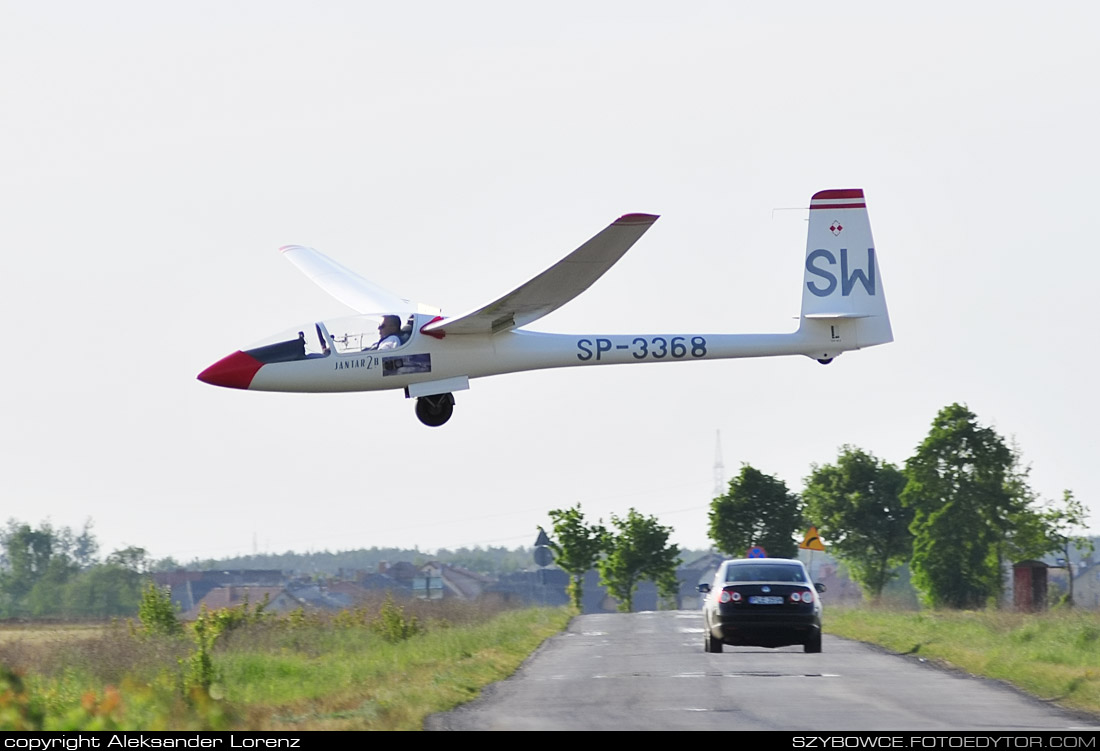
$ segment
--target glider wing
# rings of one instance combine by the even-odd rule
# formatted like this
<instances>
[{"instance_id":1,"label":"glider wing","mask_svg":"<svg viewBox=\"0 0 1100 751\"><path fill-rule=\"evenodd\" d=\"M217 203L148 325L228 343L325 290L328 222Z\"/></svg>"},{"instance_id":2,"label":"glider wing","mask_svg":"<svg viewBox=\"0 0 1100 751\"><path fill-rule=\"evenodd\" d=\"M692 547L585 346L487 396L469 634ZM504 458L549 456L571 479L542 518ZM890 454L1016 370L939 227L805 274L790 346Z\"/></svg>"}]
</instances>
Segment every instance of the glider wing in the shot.
<instances>
[{"instance_id":1,"label":"glider wing","mask_svg":"<svg viewBox=\"0 0 1100 751\"><path fill-rule=\"evenodd\" d=\"M438 336L446 334L481 334L502 332L528 324L559 308L586 290L626 253L657 219L656 215L642 214L629 214L621 217L559 262L511 292L486 306L460 316L434 322L421 329L426 333Z\"/></svg>"},{"instance_id":2,"label":"glider wing","mask_svg":"<svg viewBox=\"0 0 1100 751\"><path fill-rule=\"evenodd\" d=\"M439 310L401 297L378 286L312 248L296 245L288 245L280 249L284 256L318 286L336 299L360 313L391 313L396 314L414 312L429 314L438 314Z\"/></svg>"}]
</instances>

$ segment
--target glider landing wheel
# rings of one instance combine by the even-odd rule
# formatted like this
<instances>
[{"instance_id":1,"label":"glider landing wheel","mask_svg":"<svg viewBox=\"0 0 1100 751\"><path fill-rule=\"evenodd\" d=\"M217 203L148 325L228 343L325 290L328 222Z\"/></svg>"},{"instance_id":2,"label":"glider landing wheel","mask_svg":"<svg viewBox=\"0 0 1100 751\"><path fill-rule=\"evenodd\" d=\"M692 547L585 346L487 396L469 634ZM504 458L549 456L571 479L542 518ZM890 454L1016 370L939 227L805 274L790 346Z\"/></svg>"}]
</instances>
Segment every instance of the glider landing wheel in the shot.
<instances>
[{"instance_id":1,"label":"glider landing wheel","mask_svg":"<svg viewBox=\"0 0 1100 751\"><path fill-rule=\"evenodd\" d=\"M830 357L828 358L817 359L820 364L826 365L830 364L833 360L834 358Z\"/></svg>"},{"instance_id":2,"label":"glider landing wheel","mask_svg":"<svg viewBox=\"0 0 1100 751\"><path fill-rule=\"evenodd\" d=\"M431 427L439 427L448 421L453 413L454 399L451 393L418 397L415 410L418 419L424 424Z\"/></svg>"}]
</instances>

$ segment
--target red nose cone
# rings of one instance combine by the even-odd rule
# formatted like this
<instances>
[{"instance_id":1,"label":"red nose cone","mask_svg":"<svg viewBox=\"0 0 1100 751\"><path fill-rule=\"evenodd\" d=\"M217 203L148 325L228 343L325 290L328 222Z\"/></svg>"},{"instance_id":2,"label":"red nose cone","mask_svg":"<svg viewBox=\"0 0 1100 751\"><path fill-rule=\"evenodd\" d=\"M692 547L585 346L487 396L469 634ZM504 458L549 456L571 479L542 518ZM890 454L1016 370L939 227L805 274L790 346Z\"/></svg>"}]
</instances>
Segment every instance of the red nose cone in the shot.
<instances>
[{"instance_id":1,"label":"red nose cone","mask_svg":"<svg viewBox=\"0 0 1100 751\"><path fill-rule=\"evenodd\" d=\"M208 384L230 388L248 389L256 373L264 364L242 351L237 351L212 365L198 375L198 379Z\"/></svg>"}]
</instances>

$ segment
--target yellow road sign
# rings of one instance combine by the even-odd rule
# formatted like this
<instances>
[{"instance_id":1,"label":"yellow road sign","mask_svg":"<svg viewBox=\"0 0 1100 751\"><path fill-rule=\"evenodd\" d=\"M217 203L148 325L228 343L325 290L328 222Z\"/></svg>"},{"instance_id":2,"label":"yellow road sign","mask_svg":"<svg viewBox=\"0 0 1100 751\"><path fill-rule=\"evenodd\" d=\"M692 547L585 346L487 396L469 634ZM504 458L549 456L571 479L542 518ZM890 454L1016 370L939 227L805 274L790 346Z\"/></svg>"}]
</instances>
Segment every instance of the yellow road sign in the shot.
<instances>
[{"instance_id":1,"label":"yellow road sign","mask_svg":"<svg viewBox=\"0 0 1100 751\"><path fill-rule=\"evenodd\" d=\"M806 549L825 552L825 547L817 531L816 527L812 526L807 532L799 548Z\"/></svg>"}]
</instances>

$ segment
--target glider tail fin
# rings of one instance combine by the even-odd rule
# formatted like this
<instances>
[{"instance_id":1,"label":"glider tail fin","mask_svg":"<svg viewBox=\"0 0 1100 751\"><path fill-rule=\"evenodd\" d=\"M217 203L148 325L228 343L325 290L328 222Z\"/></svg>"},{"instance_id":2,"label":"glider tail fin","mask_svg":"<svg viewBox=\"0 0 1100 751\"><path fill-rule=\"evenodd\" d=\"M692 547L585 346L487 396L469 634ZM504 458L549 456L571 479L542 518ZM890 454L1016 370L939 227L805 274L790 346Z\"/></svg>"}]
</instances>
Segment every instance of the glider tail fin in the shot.
<instances>
[{"instance_id":1,"label":"glider tail fin","mask_svg":"<svg viewBox=\"0 0 1100 751\"><path fill-rule=\"evenodd\" d=\"M829 359L838 352L891 342L893 338L864 196L862 188L818 191L811 199L802 299L800 331L813 334L816 343L819 333L825 340L823 351L811 354L819 359Z\"/></svg>"}]
</instances>

